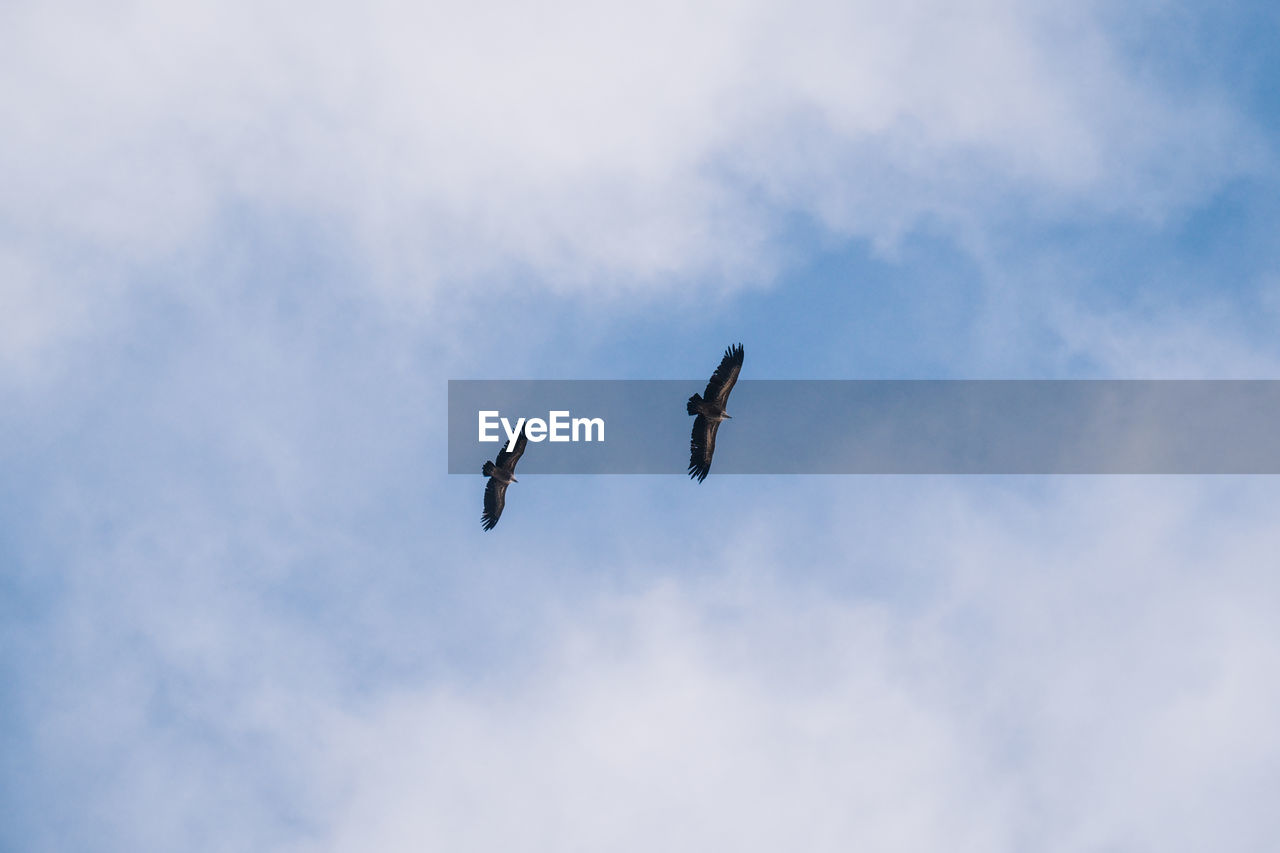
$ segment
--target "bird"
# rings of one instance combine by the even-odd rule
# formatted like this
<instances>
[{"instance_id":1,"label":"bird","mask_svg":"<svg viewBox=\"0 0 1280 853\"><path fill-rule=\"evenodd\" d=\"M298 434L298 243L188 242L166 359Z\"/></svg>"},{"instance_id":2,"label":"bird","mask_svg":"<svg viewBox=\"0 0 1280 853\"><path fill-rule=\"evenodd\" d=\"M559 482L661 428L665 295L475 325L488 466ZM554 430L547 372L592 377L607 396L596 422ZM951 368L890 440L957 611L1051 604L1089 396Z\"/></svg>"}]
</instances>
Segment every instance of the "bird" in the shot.
<instances>
[{"instance_id":1,"label":"bird","mask_svg":"<svg viewBox=\"0 0 1280 853\"><path fill-rule=\"evenodd\" d=\"M697 416L693 426L690 444L690 461L688 471L690 477L700 482L705 479L709 471L715 448L716 436L720 422L731 417L726 411L727 399L736 382L744 361L744 348L741 343L727 348L721 362L711 377L702 396L695 394L687 400L687 414Z\"/></svg>"},{"instance_id":2,"label":"bird","mask_svg":"<svg viewBox=\"0 0 1280 853\"><path fill-rule=\"evenodd\" d=\"M485 461L481 473L489 478L484 492L484 509L482 515L482 528L487 531L495 527L504 509L506 492L510 483L518 482L514 476L514 470L527 445L527 435L523 425L515 442L514 449L508 450L505 444L499 451L494 461Z\"/></svg>"}]
</instances>

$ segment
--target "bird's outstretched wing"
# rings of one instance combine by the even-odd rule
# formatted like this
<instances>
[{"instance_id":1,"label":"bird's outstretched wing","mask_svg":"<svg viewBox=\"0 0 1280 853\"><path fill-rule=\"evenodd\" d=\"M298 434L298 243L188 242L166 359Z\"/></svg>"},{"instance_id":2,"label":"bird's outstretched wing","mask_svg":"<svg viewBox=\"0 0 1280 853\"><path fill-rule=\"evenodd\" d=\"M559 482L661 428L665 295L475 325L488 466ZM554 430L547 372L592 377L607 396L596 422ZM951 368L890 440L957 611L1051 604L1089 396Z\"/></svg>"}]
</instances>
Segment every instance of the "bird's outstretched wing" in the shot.
<instances>
[{"instance_id":1,"label":"bird's outstretched wing","mask_svg":"<svg viewBox=\"0 0 1280 853\"><path fill-rule=\"evenodd\" d=\"M484 509L482 515L482 525L484 530L490 530L495 527L502 513L505 503L505 496L508 484L500 482L496 477L490 477L487 483L484 496Z\"/></svg>"},{"instance_id":2,"label":"bird's outstretched wing","mask_svg":"<svg viewBox=\"0 0 1280 853\"><path fill-rule=\"evenodd\" d=\"M688 471L690 477L700 482L704 480L708 474L714 453L716 436L720 422L710 420L699 414L695 419L690 441L690 461Z\"/></svg>"},{"instance_id":3,"label":"bird's outstretched wing","mask_svg":"<svg viewBox=\"0 0 1280 853\"><path fill-rule=\"evenodd\" d=\"M523 424L516 439L514 448L508 452L506 443L504 442L495 460L496 466L513 472L516 464L524 453L527 442L527 434Z\"/></svg>"},{"instance_id":4,"label":"bird's outstretched wing","mask_svg":"<svg viewBox=\"0 0 1280 853\"><path fill-rule=\"evenodd\" d=\"M715 371L707 384L703 397L706 401L713 401L720 406L724 406L732 389L736 382L744 361L744 349L741 343L727 348L720 364Z\"/></svg>"}]
</instances>

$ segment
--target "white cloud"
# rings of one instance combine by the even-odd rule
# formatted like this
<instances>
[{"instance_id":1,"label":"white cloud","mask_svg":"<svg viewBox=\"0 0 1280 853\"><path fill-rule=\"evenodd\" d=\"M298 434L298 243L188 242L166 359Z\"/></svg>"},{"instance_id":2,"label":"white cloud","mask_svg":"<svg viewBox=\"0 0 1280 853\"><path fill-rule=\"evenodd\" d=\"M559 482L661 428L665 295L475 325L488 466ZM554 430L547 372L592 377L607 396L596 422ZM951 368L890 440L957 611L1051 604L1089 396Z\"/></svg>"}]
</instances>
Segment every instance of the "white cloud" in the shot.
<instances>
[{"instance_id":1,"label":"white cloud","mask_svg":"<svg viewBox=\"0 0 1280 853\"><path fill-rule=\"evenodd\" d=\"M342 329L305 329L240 293L210 295L186 333L206 336L138 380L138 399L67 406L98 444L73 451L50 438L39 487L75 494L75 507L33 493L50 559L48 611L14 629L32 651L21 681L32 720L32 812L22 818L37 836L62 817L77 835L124 849L639 849L1084 849L1259 849L1277 830L1264 796L1280 751L1268 719L1278 688L1271 488L1167 481L1080 481L1026 496L965 482L952 491L912 479L835 498L815 521L805 494L764 495L741 540L699 568L643 565L666 583L595 598L563 587L562 547L501 572L544 573L448 643L491 642L521 664L422 674L412 644L455 604L434 541L372 545L383 500L398 536L421 516L388 481L419 440L427 390L403 374L384 392L388 363L413 362L407 337L326 349L351 331L335 298L304 320ZM371 288L395 302L431 301L436 288L515 270L569 295L728 286L770 274L778 214L797 211L886 248L923 216L978 230L985 207L1017 197L1038 208L1158 216L1243 166L1247 133L1205 93L1165 92L1128 71L1088 12L989 2L958 13L945 4L500 5L380 3L367 6L256 4L9 5L0 15L0 114L6 149L0 209L0 358L28 373L62 340L111 327L124 282L165 291L218 287L261 258L236 243L235 226L281 218L328 238ZM1072 317L1078 345L1110 363L1170 370L1173 345ZM1222 373L1254 365L1221 334L1205 335ZM362 653L405 671L349 685ZM482 594L510 594L499 570L471 565ZM199 264L226 253L236 258L214 276ZM494 623L517 610L540 630Z\"/></svg>"},{"instance_id":2,"label":"white cloud","mask_svg":"<svg viewBox=\"0 0 1280 853\"><path fill-rule=\"evenodd\" d=\"M1084 478L1066 481L899 479L845 483L814 477L759 496L703 567L638 565L645 580L620 583L626 567L595 567L596 584L564 586L563 548L535 539L506 571L539 577L507 605L533 617L513 637L503 608L473 612L468 631L446 638L451 650L505 636L498 658L374 675L352 687L353 631L410 619L373 643L388 654L423 657L442 640L428 615L437 584L407 585L400 568L381 564L372 586L354 561L322 609L282 609L280 597L307 589L280 570L315 572L310 556L274 552L280 532L251 527L228 539L224 522L178 517L131 535L94 570L77 571L33 698L58 700L43 726L35 791L64 774L82 780L66 804L102 823L106 848L348 850L695 849L717 844L743 849L1042 850L1123 849L1201 850L1215 840L1241 850L1263 849L1276 830L1269 785L1280 757L1270 713L1280 696L1280 634L1271 617L1280 591L1266 558L1277 548L1271 485L1250 479ZM362 616L333 618L367 608L369 595L404 597L405 615L375 606ZM829 507L818 526L799 496ZM480 583L484 595L513 594L492 578Z\"/></svg>"},{"instance_id":3,"label":"white cloud","mask_svg":"<svg viewBox=\"0 0 1280 853\"><path fill-rule=\"evenodd\" d=\"M5 138L4 241L29 281L71 293L58 299L105 313L115 298L101 293L104 274L160 279L168 289L188 258L217 250L240 214L301 220L349 255L372 287L398 299L425 300L437 285L531 272L543 286L571 293L678 289L765 280L776 267L780 215L809 213L839 234L867 237L887 248L923 215L973 230L987 207L1021 197L1044 209L1096 208L1156 216L1246 166L1254 154L1238 121L1207 92L1163 91L1125 67L1091 10L991 0L958 10L951 4L609 4L416 4L385 1L368 5L312 4L303 17L289 4L134 2L107 12L93 3L25 4L6 12L0 105ZM34 310L7 292L5 309Z\"/></svg>"},{"instance_id":4,"label":"white cloud","mask_svg":"<svg viewBox=\"0 0 1280 853\"><path fill-rule=\"evenodd\" d=\"M325 813L331 827L307 851L450 849L734 849L1040 850L1199 850L1214 842L1260 851L1277 827L1267 802L1280 748L1267 717L1280 692L1280 636L1268 615L1278 590L1263 557L1276 545L1274 528L1255 512L1240 520L1208 509L1217 502L1260 498L1245 480L1219 490L1191 480L1091 479L1029 498L996 485L973 488L894 486L884 507L861 503L841 509L872 516L856 525L880 531L870 555L853 537L832 558L831 572L859 572L878 557L883 571L924 567L930 573L907 607L868 597L826 597L810 570L788 564L771 543L790 514L773 507L767 536L756 519L740 529L755 546L751 564L564 613L563 630L550 626L542 664L495 682L394 691L325 732L336 761L328 770L347 792ZM893 539L889 531L930 529L929 538Z\"/></svg>"},{"instance_id":5,"label":"white cloud","mask_svg":"<svg viewBox=\"0 0 1280 853\"><path fill-rule=\"evenodd\" d=\"M555 639L538 669L497 691L431 691L391 696L368 716L332 733L338 772L349 780L351 794L333 811L333 835L308 850L357 850L371 843L389 851L442 847L468 850L537 849L695 850L717 845L758 851L786 846L829 851L864 845L884 849L935 849L940 842L961 850L1000 849L1002 804L986 783L982 760L952 729L949 720L921 706L909 685L896 685L886 619L873 607L755 607L728 615L729 624L718 626L680 590L668 590L591 610Z\"/></svg>"}]
</instances>

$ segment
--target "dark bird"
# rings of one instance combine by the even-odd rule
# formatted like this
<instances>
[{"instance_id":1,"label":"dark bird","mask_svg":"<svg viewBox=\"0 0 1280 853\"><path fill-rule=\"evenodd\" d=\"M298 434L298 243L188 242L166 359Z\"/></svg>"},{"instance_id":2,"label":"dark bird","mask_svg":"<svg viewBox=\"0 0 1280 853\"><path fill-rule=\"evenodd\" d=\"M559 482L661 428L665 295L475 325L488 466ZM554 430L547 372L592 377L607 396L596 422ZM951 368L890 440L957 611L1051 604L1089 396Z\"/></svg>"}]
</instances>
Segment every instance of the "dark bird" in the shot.
<instances>
[{"instance_id":1,"label":"dark bird","mask_svg":"<svg viewBox=\"0 0 1280 853\"><path fill-rule=\"evenodd\" d=\"M726 412L727 400L740 372L744 358L744 350L741 344L727 348L721 362L710 379L702 396L695 394L688 399L687 414L697 416L693 427L690 445L690 461L688 470L690 477L701 482L708 474L715 448L716 435L721 421L732 417Z\"/></svg>"},{"instance_id":2,"label":"dark bird","mask_svg":"<svg viewBox=\"0 0 1280 853\"><path fill-rule=\"evenodd\" d=\"M509 484L518 482L514 476L514 470L527 445L527 433L522 425L513 450L508 450L505 443L494 461L485 461L482 470L483 475L489 477L484 494L484 509L482 515L482 525L484 530L490 530L495 527L504 509L506 492Z\"/></svg>"}]
</instances>

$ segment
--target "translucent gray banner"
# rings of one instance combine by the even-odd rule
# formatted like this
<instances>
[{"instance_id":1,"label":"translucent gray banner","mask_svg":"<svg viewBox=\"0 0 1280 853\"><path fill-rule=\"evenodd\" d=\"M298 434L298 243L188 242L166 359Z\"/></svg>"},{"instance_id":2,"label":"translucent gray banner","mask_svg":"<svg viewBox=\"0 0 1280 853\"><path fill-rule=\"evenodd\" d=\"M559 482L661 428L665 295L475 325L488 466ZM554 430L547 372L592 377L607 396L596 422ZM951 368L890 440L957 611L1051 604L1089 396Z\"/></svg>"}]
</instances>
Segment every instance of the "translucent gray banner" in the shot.
<instances>
[{"instance_id":1,"label":"translucent gray banner","mask_svg":"<svg viewBox=\"0 0 1280 853\"><path fill-rule=\"evenodd\" d=\"M720 428L710 474L1280 474L1280 381L1268 380L849 380L740 380L726 407L732 416ZM685 411L687 397L704 389L705 380L453 380L449 382L449 473L476 474L507 440L499 419L535 418L546 423L543 439L529 441L517 473L626 474L684 474L688 465L690 433L695 419ZM486 411L490 430L501 442L480 442L481 416Z\"/></svg>"}]
</instances>

